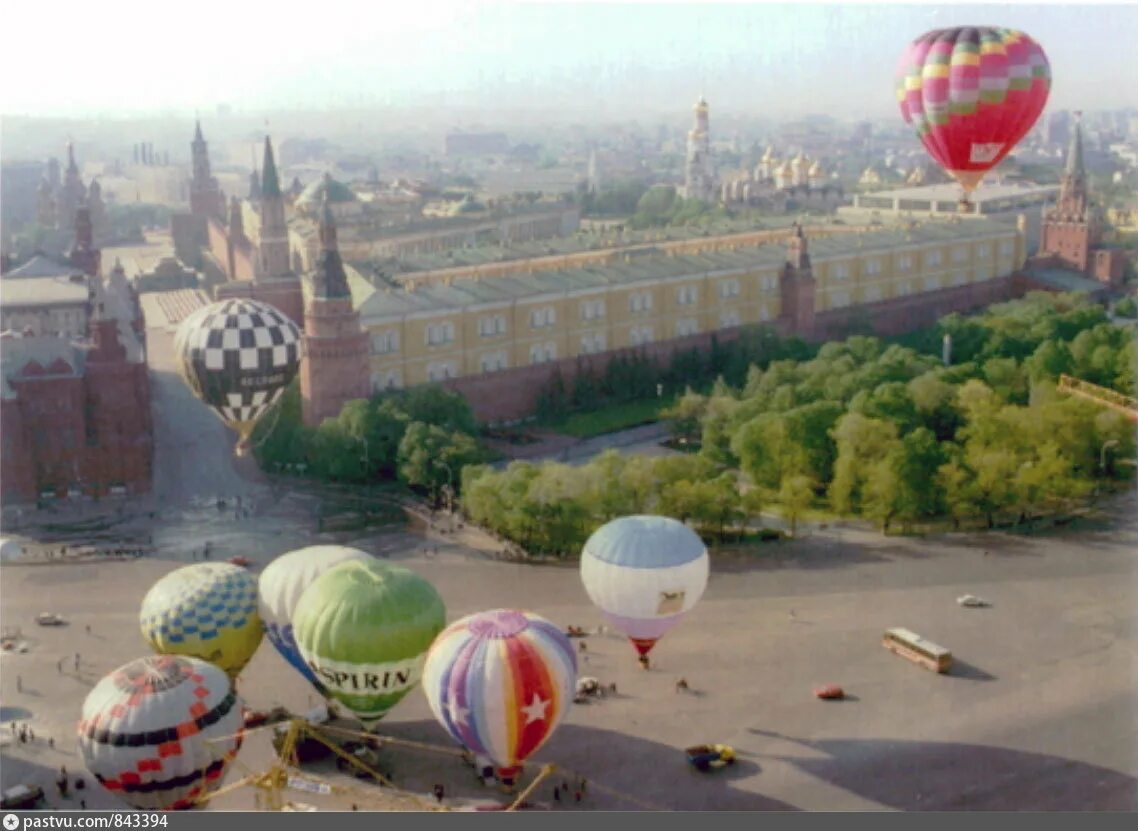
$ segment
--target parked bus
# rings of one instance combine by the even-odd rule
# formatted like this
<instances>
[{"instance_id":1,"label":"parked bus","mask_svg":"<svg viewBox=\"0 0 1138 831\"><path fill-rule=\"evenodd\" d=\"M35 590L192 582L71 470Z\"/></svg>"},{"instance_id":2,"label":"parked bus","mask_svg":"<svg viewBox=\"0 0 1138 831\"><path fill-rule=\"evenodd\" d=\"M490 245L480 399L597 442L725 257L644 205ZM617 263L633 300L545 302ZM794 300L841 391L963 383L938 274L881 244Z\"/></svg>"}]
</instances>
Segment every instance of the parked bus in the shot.
<instances>
[{"instance_id":1,"label":"parked bus","mask_svg":"<svg viewBox=\"0 0 1138 831\"><path fill-rule=\"evenodd\" d=\"M927 640L905 628L891 628L886 631L883 637L883 645L893 652L939 673L947 672L952 664L952 656L949 650Z\"/></svg>"}]
</instances>

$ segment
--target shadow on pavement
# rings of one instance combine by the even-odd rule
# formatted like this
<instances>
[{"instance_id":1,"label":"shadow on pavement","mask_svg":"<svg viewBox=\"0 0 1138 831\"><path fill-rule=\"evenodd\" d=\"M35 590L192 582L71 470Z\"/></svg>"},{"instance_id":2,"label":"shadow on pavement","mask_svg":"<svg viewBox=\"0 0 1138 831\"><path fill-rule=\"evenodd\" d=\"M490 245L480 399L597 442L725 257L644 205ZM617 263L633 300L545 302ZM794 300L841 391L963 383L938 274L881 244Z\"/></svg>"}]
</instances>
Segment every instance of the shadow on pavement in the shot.
<instances>
[{"instance_id":1,"label":"shadow on pavement","mask_svg":"<svg viewBox=\"0 0 1138 831\"><path fill-rule=\"evenodd\" d=\"M891 808L916 811L935 810L1133 810L1138 809L1138 779L1120 772L1060 757L982 745L915 741L846 739L799 740L778 736L803 745L819 754L812 758L777 757L815 777Z\"/></svg>"},{"instance_id":2,"label":"shadow on pavement","mask_svg":"<svg viewBox=\"0 0 1138 831\"><path fill-rule=\"evenodd\" d=\"M977 681L990 681L997 680L997 677L967 662L958 659L954 657L951 667L946 674L950 677L958 678Z\"/></svg>"},{"instance_id":3,"label":"shadow on pavement","mask_svg":"<svg viewBox=\"0 0 1138 831\"><path fill-rule=\"evenodd\" d=\"M590 784L586 800L573 808L587 810L701 810L778 811L798 810L795 806L743 789L742 782L760 774L759 755L738 747L740 758L733 766L703 774L690 765L681 747L574 724L562 724L546 746L539 748L522 781L531 781L541 763L554 762L559 770L533 794L529 802L553 805L552 789L556 783L583 775ZM402 749L394 762L399 786L429 792L433 782L447 781L447 793L475 798L493 795L496 790L483 788L474 782L473 772L460 759ZM455 744L433 720L384 724L377 733L447 747ZM637 801L622 799L614 794L624 794Z\"/></svg>"}]
</instances>

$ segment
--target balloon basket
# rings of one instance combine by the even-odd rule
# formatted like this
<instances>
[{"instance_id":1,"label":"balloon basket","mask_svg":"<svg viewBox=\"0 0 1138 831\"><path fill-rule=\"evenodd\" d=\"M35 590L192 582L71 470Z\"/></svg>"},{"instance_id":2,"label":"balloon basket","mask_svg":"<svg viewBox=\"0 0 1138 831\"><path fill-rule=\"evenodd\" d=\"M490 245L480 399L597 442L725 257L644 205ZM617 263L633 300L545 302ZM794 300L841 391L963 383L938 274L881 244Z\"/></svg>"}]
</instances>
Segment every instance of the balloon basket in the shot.
<instances>
[{"instance_id":1,"label":"balloon basket","mask_svg":"<svg viewBox=\"0 0 1138 831\"><path fill-rule=\"evenodd\" d=\"M962 197L957 204L957 214L971 214L975 213L975 204L966 197Z\"/></svg>"}]
</instances>

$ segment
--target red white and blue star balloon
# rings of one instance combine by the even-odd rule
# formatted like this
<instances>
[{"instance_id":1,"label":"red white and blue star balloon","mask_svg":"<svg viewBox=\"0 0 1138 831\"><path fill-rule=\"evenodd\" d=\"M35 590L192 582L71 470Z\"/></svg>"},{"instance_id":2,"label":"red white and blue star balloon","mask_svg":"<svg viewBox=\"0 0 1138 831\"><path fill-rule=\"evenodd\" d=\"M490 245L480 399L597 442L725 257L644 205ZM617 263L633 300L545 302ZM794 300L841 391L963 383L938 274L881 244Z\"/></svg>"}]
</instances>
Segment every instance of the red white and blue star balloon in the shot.
<instances>
[{"instance_id":1,"label":"red white and blue star balloon","mask_svg":"<svg viewBox=\"0 0 1138 831\"><path fill-rule=\"evenodd\" d=\"M522 762L545 743L562 719L572 701L576 684L577 660L570 641L555 624L529 611L499 609L470 615L450 625L435 640L428 653L421 683L434 715L451 736L471 752L491 758L503 780L513 779Z\"/></svg>"}]
</instances>

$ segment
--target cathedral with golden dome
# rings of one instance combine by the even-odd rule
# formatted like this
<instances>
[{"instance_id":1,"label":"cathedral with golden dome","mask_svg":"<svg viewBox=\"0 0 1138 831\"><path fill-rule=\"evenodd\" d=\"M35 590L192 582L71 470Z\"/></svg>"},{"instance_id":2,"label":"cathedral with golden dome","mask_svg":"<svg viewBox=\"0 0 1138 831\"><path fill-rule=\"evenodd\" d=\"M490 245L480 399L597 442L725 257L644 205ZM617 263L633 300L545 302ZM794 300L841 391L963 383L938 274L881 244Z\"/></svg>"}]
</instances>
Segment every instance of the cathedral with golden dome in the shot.
<instances>
[{"instance_id":1,"label":"cathedral with golden dome","mask_svg":"<svg viewBox=\"0 0 1138 831\"><path fill-rule=\"evenodd\" d=\"M842 196L841 186L832 182L831 176L819 160L812 159L801 149L795 154L781 159L773 147L768 146L758 163L751 169L740 169L724 177L720 195L721 201L726 205L743 204L755 205L769 203L768 207L795 207L831 207L839 202Z\"/></svg>"}]
</instances>

